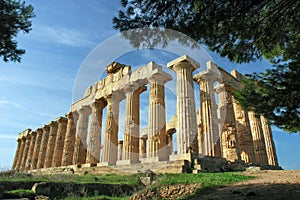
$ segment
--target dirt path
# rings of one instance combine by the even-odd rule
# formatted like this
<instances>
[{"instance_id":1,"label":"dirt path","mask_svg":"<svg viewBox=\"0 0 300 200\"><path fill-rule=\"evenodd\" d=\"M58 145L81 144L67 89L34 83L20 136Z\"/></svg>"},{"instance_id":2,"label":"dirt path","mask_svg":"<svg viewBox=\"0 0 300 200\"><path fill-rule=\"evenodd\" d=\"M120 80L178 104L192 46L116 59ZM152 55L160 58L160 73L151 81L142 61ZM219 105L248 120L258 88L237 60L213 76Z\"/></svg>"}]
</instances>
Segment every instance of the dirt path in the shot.
<instances>
[{"instance_id":1,"label":"dirt path","mask_svg":"<svg viewBox=\"0 0 300 200\"><path fill-rule=\"evenodd\" d=\"M203 191L193 199L196 200L196 199L215 200L215 199L230 200L256 199L263 200L268 199L274 200L291 199L300 200L300 170L280 170L276 171L269 171L247 172L243 172L242 174L251 176L255 176L256 178L243 182L233 184L218 188L210 188Z\"/></svg>"}]
</instances>

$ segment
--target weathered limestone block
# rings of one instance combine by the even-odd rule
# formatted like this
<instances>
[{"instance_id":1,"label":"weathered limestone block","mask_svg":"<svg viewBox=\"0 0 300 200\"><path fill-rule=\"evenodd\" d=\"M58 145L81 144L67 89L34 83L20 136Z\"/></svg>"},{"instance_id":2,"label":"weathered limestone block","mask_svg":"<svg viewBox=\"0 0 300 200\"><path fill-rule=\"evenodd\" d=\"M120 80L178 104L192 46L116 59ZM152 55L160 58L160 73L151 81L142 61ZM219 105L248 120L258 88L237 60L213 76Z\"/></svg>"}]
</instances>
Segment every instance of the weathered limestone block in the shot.
<instances>
[{"instance_id":1,"label":"weathered limestone block","mask_svg":"<svg viewBox=\"0 0 300 200\"><path fill-rule=\"evenodd\" d=\"M39 159L37 164L37 168L39 169L44 167L45 156L46 154L47 147L49 136L50 127L48 125L44 125L42 128L43 130L43 134L42 138L41 145L39 153Z\"/></svg>"},{"instance_id":2,"label":"weathered limestone block","mask_svg":"<svg viewBox=\"0 0 300 200\"><path fill-rule=\"evenodd\" d=\"M194 89L192 74L194 70L200 67L198 63L191 58L186 55L178 58L172 61L167 64L168 67L176 72L177 78L176 86L177 96L177 119L178 121L177 134L178 154L184 154L188 152L198 153L197 129L196 110L195 106Z\"/></svg>"},{"instance_id":3,"label":"weathered limestone block","mask_svg":"<svg viewBox=\"0 0 300 200\"><path fill-rule=\"evenodd\" d=\"M66 133L67 123L67 118L63 117L59 117L58 119L57 117L58 127L55 144L53 157L51 166L53 167L57 167L61 166L62 157L64 144L65 137Z\"/></svg>"},{"instance_id":4,"label":"weathered limestone block","mask_svg":"<svg viewBox=\"0 0 300 200\"><path fill-rule=\"evenodd\" d=\"M47 147L45 158L44 164L44 168L48 168L51 167L52 162L53 158L54 151L56 138L57 133L58 123L55 121L51 121L48 125L50 128L49 137Z\"/></svg>"},{"instance_id":5,"label":"weathered limestone block","mask_svg":"<svg viewBox=\"0 0 300 200\"><path fill-rule=\"evenodd\" d=\"M256 161L259 164L268 164L268 160L266 151L265 142L264 136L262 130L260 119L258 119L253 111L249 111L248 113L250 124L250 126L252 134L254 146L254 149Z\"/></svg>"},{"instance_id":6,"label":"weathered limestone block","mask_svg":"<svg viewBox=\"0 0 300 200\"><path fill-rule=\"evenodd\" d=\"M74 148L76 137L76 125L78 118L78 113L76 112L68 112L70 113L66 114L67 120L68 121L67 124L66 136L64 144L62 162L62 166L65 166L72 165L73 162Z\"/></svg>"},{"instance_id":7,"label":"weathered limestone block","mask_svg":"<svg viewBox=\"0 0 300 200\"><path fill-rule=\"evenodd\" d=\"M87 139L88 123L89 115L91 112L91 110L89 106L83 106L78 112L79 114L77 131L77 135L76 139L75 144L73 159L73 164L83 164L86 162L87 144Z\"/></svg>"},{"instance_id":8,"label":"weathered limestone block","mask_svg":"<svg viewBox=\"0 0 300 200\"><path fill-rule=\"evenodd\" d=\"M100 160L101 141L102 133L101 135L102 127L102 118L103 110L106 105L106 102L102 100L98 100L100 101L93 102L91 106L92 112L92 116L90 124L90 128L89 141L87 153L86 163L95 164L99 162Z\"/></svg>"},{"instance_id":9,"label":"weathered limestone block","mask_svg":"<svg viewBox=\"0 0 300 200\"><path fill-rule=\"evenodd\" d=\"M35 142L33 154L32 159L31 169L36 169L37 167L37 163L39 159L39 155L42 139L43 134L43 130L40 128L39 127L36 131L37 135L36 138L36 142Z\"/></svg>"},{"instance_id":10,"label":"weathered limestone block","mask_svg":"<svg viewBox=\"0 0 300 200\"><path fill-rule=\"evenodd\" d=\"M272 131L267 119L263 116L261 114L260 118L262 127L263 134L264 134L266 150L268 159L268 164L274 166L278 166L278 160L277 158L275 146L272 134Z\"/></svg>"}]
</instances>

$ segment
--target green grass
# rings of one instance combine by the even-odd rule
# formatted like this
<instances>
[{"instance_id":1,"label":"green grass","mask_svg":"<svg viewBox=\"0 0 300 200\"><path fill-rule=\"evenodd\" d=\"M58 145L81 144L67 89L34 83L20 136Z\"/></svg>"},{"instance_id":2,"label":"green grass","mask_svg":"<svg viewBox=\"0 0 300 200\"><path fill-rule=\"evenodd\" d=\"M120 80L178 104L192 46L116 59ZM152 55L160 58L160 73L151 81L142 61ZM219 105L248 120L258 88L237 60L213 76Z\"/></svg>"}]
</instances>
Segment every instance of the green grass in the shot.
<instances>
[{"instance_id":1,"label":"green grass","mask_svg":"<svg viewBox=\"0 0 300 200\"><path fill-rule=\"evenodd\" d=\"M33 175L21 173L13 173L15 174L3 175L0 174L0 182L8 182L6 181L13 182L56 182L77 183L91 183L112 184L121 184L134 185L138 184L139 180L140 174L130 175L114 175L110 174L104 175L94 175L88 174L84 175L68 174L64 174L42 175Z\"/></svg>"},{"instance_id":2,"label":"green grass","mask_svg":"<svg viewBox=\"0 0 300 200\"><path fill-rule=\"evenodd\" d=\"M7 197L12 198L24 198L29 197L29 198L34 196L34 192L31 190L27 190L20 189L16 190L13 190L5 192Z\"/></svg>"}]
</instances>

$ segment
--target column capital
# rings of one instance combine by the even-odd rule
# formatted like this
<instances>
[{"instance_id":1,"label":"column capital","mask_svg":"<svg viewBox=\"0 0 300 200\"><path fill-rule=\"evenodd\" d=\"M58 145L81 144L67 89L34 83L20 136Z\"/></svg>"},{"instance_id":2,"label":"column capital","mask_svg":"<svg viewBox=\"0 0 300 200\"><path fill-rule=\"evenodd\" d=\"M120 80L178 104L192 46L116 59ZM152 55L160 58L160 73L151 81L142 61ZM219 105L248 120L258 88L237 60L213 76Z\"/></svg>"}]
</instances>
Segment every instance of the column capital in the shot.
<instances>
[{"instance_id":1,"label":"column capital","mask_svg":"<svg viewBox=\"0 0 300 200\"><path fill-rule=\"evenodd\" d=\"M36 128L36 133L39 134L41 134L43 132L42 128L38 128L37 130Z\"/></svg>"},{"instance_id":2,"label":"column capital","mask_svg":"<svg viewBox=\"0 0 300 200\"><path fill-rule=\"evenodd\" d=\"M174 60L167 63L167 67L175 71L179 71L177 70L184 68L190 68L192 72L193 71L198 68L200 68L200 64L193 59L187 55L184 55Z\"/></svg>"},{"instance_id":3,"label":"column capital","mask_svg":"<svg viewBox=\"0 0 300 200\"><path fill-rule=\"evenodd\" d=\"M51 127L49 128L54 127L58 125L57 121L52 121L48 123L48 126Z\"/></svg>"},{"instance_id":4,"label":"column capital","mask_svg":"<svg viewBox=\"0 0 300 200\"><path fill-rule=\"evenodd\" d=\"M108 103L117 102L119 102L126 98L125 94L124 93L120 91L115 91L117 92L113 92L113 93L106 96L105 98Z\"/></svg>"},{"instance_id":5,"label":"column capital","mask_svg":"<svg viewBox=\"0 0 300 200\"><path fill-rule=\"evenodd\" d=\"M42 126L43 131L49 131L50 128L49 125L46 125Z\"/></svg>"},{"instance_id":6,"label":"column capital","mask_svg":"<svg viewBox=\"0 0 300 200\"><path fill-rule=\"evenodd\" d=\"M61 116L57 118L56 117L56 121L59 123L67 123L67 118Z\"/></svg>"}]
</instances>

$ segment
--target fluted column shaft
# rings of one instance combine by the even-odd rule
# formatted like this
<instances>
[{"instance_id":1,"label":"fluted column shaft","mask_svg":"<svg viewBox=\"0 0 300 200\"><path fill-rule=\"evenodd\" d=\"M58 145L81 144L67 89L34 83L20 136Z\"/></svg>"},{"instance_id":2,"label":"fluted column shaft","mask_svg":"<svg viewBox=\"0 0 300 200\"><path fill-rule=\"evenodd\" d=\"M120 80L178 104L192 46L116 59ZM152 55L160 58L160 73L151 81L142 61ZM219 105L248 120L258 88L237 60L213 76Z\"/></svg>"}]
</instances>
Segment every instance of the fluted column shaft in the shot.
<instances>
[{"instance_id":1,"label":"fluted column shaft","mask_svg":"<svg viewBox=\"0 0 300 200\"><path fill-rule=\"evenodd\" d=\"M101 101L97 101L92 103L91 107L92 111L92 116L90 124L90 128L89 141L87 154L86 163L97 164L100 160L101 140L102 134L101 135L102 128L102 120L103 110L106 104Z\"/></svg>"},{"instance_id":2,"label":"fluted column shaft","mask_svg":"<svg viewBox=\"0 0 300 200\"><path fill-rule=\"evenodd\" d=\"M74 153L73 160L73 164L83 164L86 162L87 146L88 121L90 112L90 107L84 106L78 112L79 114L77 131L77 135L75 143Z\"/></svg>"},{"instance_id":3,"label":"fluted column shaft","mask_svg":"<svg viewBox=\"0 0 300 200\"><path fill-rule=\"evenodd\" d=\"M202 122L201 125L201 129L202 133L201 134L202 138L199 140L203 141L202 148L202 152L204 155L221 157L220 138L219 130L218 125L218 119L217 108L215 100L215 95L213 85L213 81L211 80L206 80L202 78L201 78L197 80L200 88L200 100L201 104L200 113Z\"/></svg>"},{"instance_id":4,"label":"fluted column shaft","mask_svg":"<svg viewBox=\"0 0 300 200\"><path fill-rule=\"evenodd\" d=\"M21 144L21 140L19 137L17 140L18 145L17 143L17 147L15 155L13 164L12 169L12 170L16 170L18 168L16 168L18 160L20 155Z\"/></svg>"},{"instance_id":5,"label":"fluted column shaft","mask_svg":"<svg viewBox=\"0 0 300 200\"><path fill-rule=\"evenodd\" d=\"M239 142L241 154L241 159L245 161L247 163L255 163L255 159L254 146L249 123L248 113L243 110L234 97L233 98L233 104L235 115L237 131Z\"/></svg>"},{"instance_id":6,"label":"fluted column shaft","mask_svg":"<svg viewBox=\"0 0 300 200\"><path fill-rule=\"evenodd\" d=\"M127 91L126 104L126 108L124 136L123 147L122 160L129 160L133 163L137 163L139 160L139 133L140 117L139 113L140 107L140 94L147 89L143 86L135 90L135 87L131 90Z\"/></svg>"},{"instance_id":7,"label":"fluted column shaft","mask_svg":"<svg viewBox=\"0 0 300 200\"><path fill-rule=\"evenodd\" d=\"M198 154L197 127L196 113L194 91L194 87L193 82L192 73L195 69L190 63L186 62L181 62L174 65L173 70L176 72L177 76L176 88L177 92L177 118L178 122L177 133L177 138L178 154L184 154L190 152Z\"/></svg>"},{"instance_id":8,"label":"fluted column shaft","mask_svg":"<svg viewBox=\"0 0 300 200\"><path fill-rule=\"evenodd\" d=\"M148 157L159 157L159 160L166 160L168 155L167 156L166 125L166 118L165 103L164 80L149 79L150 84L149 107L148 131Z\"/></svg>"},{"instance_id":9,"label":"fluted column shaft","mask_svg":"<svg viewBox=\"0 0 300 200\"><path fill-rule=\"evenodd\" d=\"M278 166L278 160L277 158L275 146L272 134L272 131L267 119L262 114L260 117L262 129L264 135L265 141L266 150L268 159L268 163L269 165Z\"/></svg>"},{"instance_id":10,"label":"fluted column shaft","mask_svg":"<svg viewBox=\"0 0 300 200\"><path fill-rule=\"evenodd\" d=\"M248 113L251 131L254 145L254 149L256 161L259 164L268 164L268 160L265 145L265 141L261 125L260 119L256 117L254 112L253 111L249 111Z\"/></svg>"},{"instance_id":11,"label":"fluted column shaft","mask_svg":"<svg viewBox=\"0 0 300 200\"><path fill-rule=\"evenodd\" d=\"M30 146L31 135L27 135L26 137L25 148L24 146L24 151L22 159L20 168L21 170L25 170L25 168L27 160L29 150Z\"/></svg>"},{"instance_id":12,"label":"fluted column shaft","mask_svg":"<svg viewBox=\"0 0 300 200\"><path fill-rule=\"evenodd\" d=\"M107 113L106 118L105 133L105 137L102 156L102 162L104 162L110 164L116 164L116 163L118 156L118 131L119 111L119 103L122 98L121 98L119 94L114 94L112 95L111 95L106 98L107 102Z\"/></svg>"},{"instance_id":13,"label":"fluted column shaft","mask_svg":"<svg viewBox=\"0 0 300 200\"><path fill-rule=\"evenodd\" d=\"M220 124L221 140L223 157L230 161L241 160L239 144L237 133L236 124L232 99L232 89L230 86L226 85L219 85L219 86L216 90L219 95L219 109L222 111L219 113L223 113L220 120Z\"/></svg>"},{"instance_id":14,"label":"fluted column shaft","mask_svg":"<svg viewBox=\"0 0 300 200\"><path fill-rule=\"evenodd\" d=\"M58 119L57 117L58 127L57 134L55 144L54 153L51 166L53 167L57 167L61 166L62 158L64 143L66 132L67 123L67 119L63 117L59 117Z\"/></svg>"},{"instance_id":15,"label":"fluted column shaft","mask_svg":"<svg viewBox=\"0 0 300 200\"><path fill-rule=\"evenodd\" d=\"M39 153L41 145L42 136L43 134L43 130L40 128L39 127L36 131L37 135L36 134L36 139L33 152L32 159L31 169L36 169L37 167L37 163L39 159Z\"/></svg>"},{"instance_id":16,"label":"fluted column shaft","mask_svg":"<svg viewBox=\"0 0 300 200\"><path fill-rule=\"evenodd\" d=\"M67 127L65 140L64 144L62 162L62 166L65 166L72 165L73 162L74 148L76 137L76 125L78 118L78 113L76 112L71 112L67 114L66 113L67 121Z\"/></svg>"},{"instance_id":17,"label":"fluted column shaft","mask_svg":"<svg viewBox=\"0 0 300 200\"><path fill-rule=\"evenodd\" d=\"M45 156L46 154L47 147L49 136L50 127L48 125L44 125L42 128L43 132L41 143L40 152L39 150L39 154L38 158L39 157L37 165L38 170L39 169L44 167Z\"/></svg>"},{"instance_id":18,"label":"fluted column shaft","mask_svg":"<svg viewBox=\"0 0 300 200\"><path fill-rule=\"evenodd\" d=\"M140 142L139 149L140 158L146 158L146 151L147 139L145 138L140 138Z\"/></svg>"},{"instance_id":19,"label":"fluted column shaft","mask_svg":"<svg viewBox=\"0 0 300 200\"><path fill-rule=\"evenodd\" d=\"M33 159L33 157L35 144L36 142L37 133L34 131L30 133L31 135L30 145L29 147L27 159L26 163L25 170L29 170L30 169L33 162L34 157Z\"/></svg>"},{"instance_id":20,"label":"fluted column shaft","mask_svg":"<svg viewBox=\"0 0 300 200\"><path fill-rule=\"evenodd\" d=\"M21 145L19 154L18 159L16 165L16 170L20 170L22 162L22 159L24 155L24 151L25 147L26 139L27 138L23 137L21 139Z\"/></svg>"},{"instance_id":21,"label":"fluted column shaft","mask_svg":"<svg viewBox=\"0 0 300 200\"><path fill-rule=\"evenodd\" d=\"M53 158L54 151L56 139L58 124L56 121L53 121L48 124L50 128L49 137L47 147L45 158L44 164L44 168L48 168L51 167L52 162Z\"/></svg>"},{"instance_id":22,"label":"fluted column shaft","mask_svg":"<svg viewBox=\"0 0 300 200\"><path fill-rule=\"evenodd\" d=\"M118 160L122 160L123 158L123 141L122 140L118 142L119 147L117 148L119 149L118 154Z\"/></svg>"}]
</instances>

